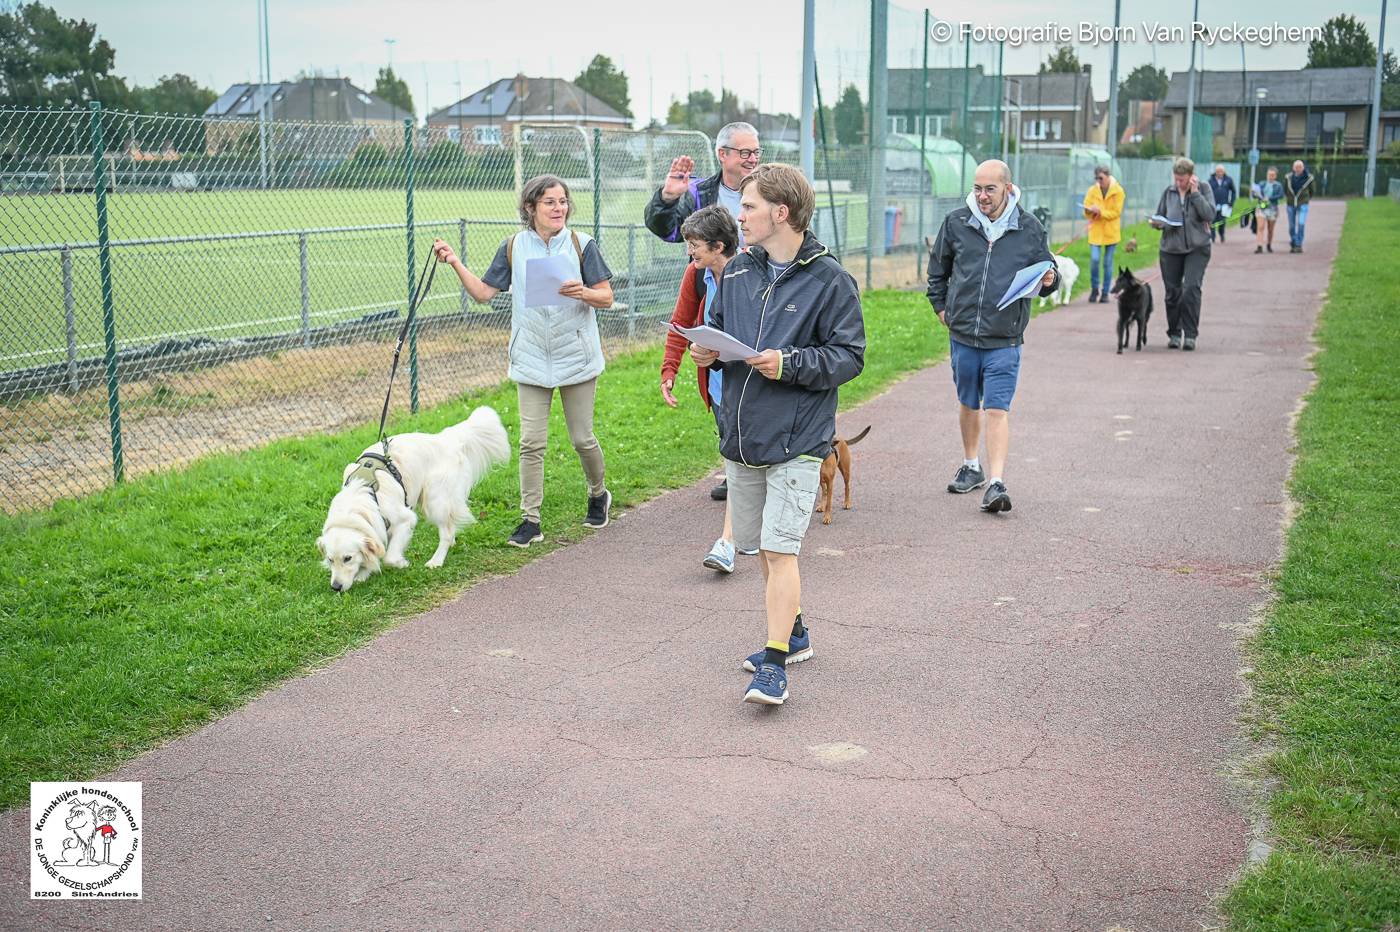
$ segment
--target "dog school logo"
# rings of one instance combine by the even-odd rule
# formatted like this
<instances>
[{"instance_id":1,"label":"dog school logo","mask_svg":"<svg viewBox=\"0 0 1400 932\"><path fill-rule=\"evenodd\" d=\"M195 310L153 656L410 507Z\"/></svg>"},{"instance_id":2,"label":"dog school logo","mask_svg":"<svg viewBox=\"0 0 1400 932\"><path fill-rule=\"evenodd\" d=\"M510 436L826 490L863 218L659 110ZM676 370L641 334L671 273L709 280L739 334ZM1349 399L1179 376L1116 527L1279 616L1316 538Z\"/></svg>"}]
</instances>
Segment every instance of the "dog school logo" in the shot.
<instances>
[{"instance_id":1,"label":"dog school logo","mask_svg":"<svg viewBox=\"0 0 1400 932\"><path fill-rule=\"evenodd\" d=\"M141 782L31 782L31 899L141 899Z\"/></svg>"}]
</instances>

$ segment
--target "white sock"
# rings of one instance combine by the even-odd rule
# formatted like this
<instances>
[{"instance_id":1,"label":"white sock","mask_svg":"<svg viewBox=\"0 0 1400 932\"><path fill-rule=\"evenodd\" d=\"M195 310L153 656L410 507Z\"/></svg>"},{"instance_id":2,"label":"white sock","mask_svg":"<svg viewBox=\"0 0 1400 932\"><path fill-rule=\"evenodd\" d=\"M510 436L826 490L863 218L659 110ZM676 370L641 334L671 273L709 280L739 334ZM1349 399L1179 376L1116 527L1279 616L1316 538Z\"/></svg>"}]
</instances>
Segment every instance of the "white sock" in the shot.
<instances>
[{"instance_id":1,"label":"white sock","mask_svg":"<svg viewBox=\"0 0 1400 932\"><path fill-rule=\"evenodd\" d=\"M979 458L964 459L964 466L966 466L975 469L980 469Z\"/></svg>"},{"instance_id":2,"label":"white sock","mask_svg":"<svg viewBox=\"0 0 1400 932\"><path fill-rule=\"evenodd\" d=\"M998 476L990 478L990 484L1002 483L1002 478Z\"/></svg>"}]
</instances>

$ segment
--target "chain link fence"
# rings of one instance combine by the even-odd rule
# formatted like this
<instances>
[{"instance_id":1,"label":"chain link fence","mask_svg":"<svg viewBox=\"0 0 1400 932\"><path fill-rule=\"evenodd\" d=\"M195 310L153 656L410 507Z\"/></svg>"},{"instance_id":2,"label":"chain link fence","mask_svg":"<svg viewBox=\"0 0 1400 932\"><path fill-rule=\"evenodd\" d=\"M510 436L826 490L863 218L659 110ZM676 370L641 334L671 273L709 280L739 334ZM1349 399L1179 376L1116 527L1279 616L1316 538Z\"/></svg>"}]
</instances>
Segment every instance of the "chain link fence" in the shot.
<instances>
[{"instance_id":1,"label":"chain link fence","mask_svg":"<svg viewBox=\"0 0 1400 932\"><path fill-rule=\"evenodd\" d=\"M481 145L446 128L389 123L297 123L106 112L95 106L91 111L0 111L0 453L0 509L29 510L213 453L250 448L278 438L372 422L382 403L387 367L415 279L435 237L449 241L473 270L483 272L503 238L520 227L516 203L522 180L547 171L566 179L574 199L573 227L594 234L614 275L615 306L597 313L608 352L660 339L684 261L684 245L662 243L641 225L644 204L677 153L695 157L698 171L715 171L713 144L702 133L657 133L514 124L500 141ZM478 307L450 274L425 300L412 329L394 395L397 410L434 404L504 379L510 315L507 295Z\"/></svg>"}]
</instances>

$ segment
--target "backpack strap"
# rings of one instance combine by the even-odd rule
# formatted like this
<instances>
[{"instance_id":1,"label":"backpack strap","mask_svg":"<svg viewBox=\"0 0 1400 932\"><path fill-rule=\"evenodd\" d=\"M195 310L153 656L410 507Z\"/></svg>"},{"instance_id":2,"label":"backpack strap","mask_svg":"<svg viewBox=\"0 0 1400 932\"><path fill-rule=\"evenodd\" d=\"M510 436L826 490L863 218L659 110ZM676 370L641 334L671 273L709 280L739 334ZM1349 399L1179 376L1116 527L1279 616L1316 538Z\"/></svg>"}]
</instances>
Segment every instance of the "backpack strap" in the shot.
<instances>
[{"instance_id":1,"label":"backpack strap","mask_svg":"<svg viewBox=\"0 0 1400 932\"><path fill-rule=\"evenodd\" d=\"M513 246L514 240L519 233L512 234L506 241L506 255L508 268L510 268L513 276Z\"/></svg>"},{"instance_id":2,"label":"backpack strap","mask_svg":"<svg viewBox=\"0 0 1400 932\"><path fill-rule=\"evenodd\" d=\"M577 233L571 230L571 237L573 246L580 263L580 271L582 274L583 252Z\"/></svg>"}]
</instances>

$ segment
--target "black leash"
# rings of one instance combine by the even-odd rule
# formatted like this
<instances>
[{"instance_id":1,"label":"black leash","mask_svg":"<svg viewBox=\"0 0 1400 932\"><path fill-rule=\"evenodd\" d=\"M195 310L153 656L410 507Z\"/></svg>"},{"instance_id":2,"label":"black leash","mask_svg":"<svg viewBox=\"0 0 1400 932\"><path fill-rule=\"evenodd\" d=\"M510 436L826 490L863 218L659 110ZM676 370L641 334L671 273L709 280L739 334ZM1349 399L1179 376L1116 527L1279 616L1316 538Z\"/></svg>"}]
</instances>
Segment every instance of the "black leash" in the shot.
<instances>
[{"instance_id":1,"label":"black leash","mask_svg":"<svg viewBox=\"0 0 1400 932\"><path fill-rule=\"evenodd\" d=\"M431 288L437 264L437 254L431 251L411 297L407 316L399 332L393 356L388 387L379 425L378 440L384 442L384 428L387 417L395 377L403 345L418 308L426 297Z\"/></svg>"}]
</instances>

